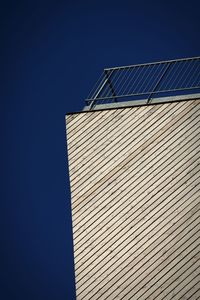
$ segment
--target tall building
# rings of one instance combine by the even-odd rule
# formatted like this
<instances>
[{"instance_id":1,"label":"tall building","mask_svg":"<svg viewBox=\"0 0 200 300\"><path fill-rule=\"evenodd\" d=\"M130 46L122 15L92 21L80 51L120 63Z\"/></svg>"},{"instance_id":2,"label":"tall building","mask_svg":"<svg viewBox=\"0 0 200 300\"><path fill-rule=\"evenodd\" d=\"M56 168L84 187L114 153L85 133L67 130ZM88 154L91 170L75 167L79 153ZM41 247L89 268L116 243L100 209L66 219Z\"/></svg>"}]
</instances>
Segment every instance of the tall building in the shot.
<instances>
[{"instance_id":1,"label":"tall building","mask_svg":"<svg viewBox=\"0 0 200 300\"><path fill-rule=\"evenodd\" d=\"M76 300L110 300L121 299L125 300L138 299L159 300L200 299L200 130L200 57L123 67L109 69L105 69L103 75L87 100L83 111L67 114L66 119L73 230L76 288Z\"/></svg>"}]
</instances>

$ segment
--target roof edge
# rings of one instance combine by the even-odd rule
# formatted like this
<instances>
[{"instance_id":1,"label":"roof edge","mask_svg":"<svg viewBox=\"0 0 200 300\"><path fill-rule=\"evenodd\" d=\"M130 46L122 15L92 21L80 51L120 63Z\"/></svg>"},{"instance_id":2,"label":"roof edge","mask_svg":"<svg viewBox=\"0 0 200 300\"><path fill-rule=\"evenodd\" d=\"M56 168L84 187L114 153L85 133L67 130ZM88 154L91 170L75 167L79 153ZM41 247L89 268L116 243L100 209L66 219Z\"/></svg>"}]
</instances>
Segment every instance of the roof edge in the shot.
<instances>
[{"instance_id":1,"label":"roof edge","mask_svg":"<svg viewBox=\"0 0 200 300\"><path fill-rule=\"evenodd\" d=\"M93 107L91 111L98 110L102 110L112 108L120 108L133 106L148 105L160 103L169 102L180 101L187 100L191 100L200 98L200 93L196 94L182 95L176 96L172 96L156 98L151 99L151 102L147 104L147 99L137 100L120 102L116 102L104 104L98 104ZM83 111L87 111L89 110L89 106L85 106L83 109Z\"/></svg>"},{"instance_id":2,"label":"roof edge","mask_svg":"<svg viewBox=\"0 0 200 300\"><path fill-rule=\"evenodd\" d=\"M177 102L189 100L200 99L200 93L196 93L198 94L181 95L177 96L172 96L156 98L151 99L151 102L147 104L147 99L118 102L103 104L98 104L93 107L91 111L90 106L85 106L82 111L79 111L66 113L66 115L88 112L100 111L108 109L110 110L111 109L122 108L140 106L146 106L172 102Z\"/></svg>"}]
</instances>

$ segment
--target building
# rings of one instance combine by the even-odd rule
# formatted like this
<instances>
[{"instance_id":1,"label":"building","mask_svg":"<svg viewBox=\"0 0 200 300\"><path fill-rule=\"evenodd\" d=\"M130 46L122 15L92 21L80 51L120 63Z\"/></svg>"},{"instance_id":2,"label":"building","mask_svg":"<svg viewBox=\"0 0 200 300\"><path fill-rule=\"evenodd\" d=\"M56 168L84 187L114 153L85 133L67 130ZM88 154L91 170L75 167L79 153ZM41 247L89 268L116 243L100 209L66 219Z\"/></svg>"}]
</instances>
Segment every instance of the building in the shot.
<instances>
[{"instance_id":1,"label":"building","mask_svg":"<svg viewBox=\"0 0 200 300\"><path fill-rule=\"evenodd\" d=\"M66 118L69 170L71 191L76 290L77 300L132 299L164 300L173 299L200 299L200 212L200 95L200 57L192 58L109 69L105 69L103 75L83 111L67 114Z\"/></svg>"}]
</instances>

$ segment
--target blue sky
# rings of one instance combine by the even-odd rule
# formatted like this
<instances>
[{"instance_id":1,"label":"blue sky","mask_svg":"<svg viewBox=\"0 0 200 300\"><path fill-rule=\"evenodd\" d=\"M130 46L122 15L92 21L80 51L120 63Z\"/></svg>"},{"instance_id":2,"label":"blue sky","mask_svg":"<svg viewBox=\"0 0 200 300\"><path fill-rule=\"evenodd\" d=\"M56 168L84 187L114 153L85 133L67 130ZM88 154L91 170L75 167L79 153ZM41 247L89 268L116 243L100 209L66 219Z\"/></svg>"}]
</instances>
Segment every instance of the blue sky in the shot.
<instances>
[{"instance_id":1,"label":"blue sky","mask_svg":"<svg viewBox=\"0 0 200 300\"><path fill-rule=\"evenodd\" d=\"M1 275L0 299L26 299L33 300L48 299L71 300L75 299L69 181L68 175L64 117L67 112L80 111L84 105L84 101L94 83L104 68L132 64L195 56L200 56L200 43L199 34L200 26L198 1L108 1L54 1L21 1L1 1L0 18L1 43L0 52L1 70L0 74L1 82L0 96L1 102L1 170L2 180L0 209L1 215Z\"/></svg>"}]
</instances>

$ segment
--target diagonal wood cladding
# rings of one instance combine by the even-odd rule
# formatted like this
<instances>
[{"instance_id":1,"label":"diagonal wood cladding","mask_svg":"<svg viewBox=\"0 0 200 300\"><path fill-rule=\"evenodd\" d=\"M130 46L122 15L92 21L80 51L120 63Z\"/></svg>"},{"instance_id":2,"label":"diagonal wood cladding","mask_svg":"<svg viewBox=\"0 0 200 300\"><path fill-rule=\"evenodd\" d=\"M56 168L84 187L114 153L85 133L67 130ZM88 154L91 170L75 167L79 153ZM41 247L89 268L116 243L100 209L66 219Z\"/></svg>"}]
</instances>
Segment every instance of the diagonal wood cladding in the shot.
<instances>
[{"instance_id":1,"label":"diagonal wood cladding","mask_svg":"<svg viewBox=\"0 0 200 300\"><path fill-rule=\"evenodd\" d=\"M134 299L162 300L173 299L200 299L200 265L199 261L200 241L200 190L200 99L170 103L97 111L83 112L66 116L70 181L72 201L72 212L77 300Z\"/></svg>"}]
</instances>

